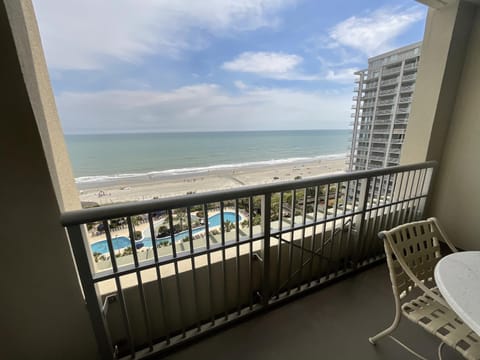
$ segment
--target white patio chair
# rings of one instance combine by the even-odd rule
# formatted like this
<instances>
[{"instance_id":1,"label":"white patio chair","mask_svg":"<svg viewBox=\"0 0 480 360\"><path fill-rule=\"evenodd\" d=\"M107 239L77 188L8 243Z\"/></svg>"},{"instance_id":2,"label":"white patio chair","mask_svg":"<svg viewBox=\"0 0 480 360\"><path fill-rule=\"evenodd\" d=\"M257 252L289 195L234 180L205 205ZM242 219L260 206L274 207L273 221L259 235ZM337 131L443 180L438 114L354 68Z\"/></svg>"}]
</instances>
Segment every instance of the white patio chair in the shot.
<instances>
[{"instance_id":1,"label":"white patio chair","mask_svg":"<svg viewBox=\"0 0 480 360\"><path fill-rule=\"evenodd\" d=\"M426 359L390 335L398 326L402 314L408 319L417 324L441 340L438 350L438 356L441 360L441 350L444 343L455 349L467 359L480 359L480 337L476 334L465 324L461 320L446 303L434 283L434 268L441 257L439 241L444 241L453 252L458 251L448 239L435 218L430 218L426 220L401 225L388 231L382 231L379 235L383 240L395 303L395 317L391 326L370 338L369 341L374 345L381 337L388 336L420 359ZM423 293L416 298L414 291Z\"/></svg>"}]
</instances>

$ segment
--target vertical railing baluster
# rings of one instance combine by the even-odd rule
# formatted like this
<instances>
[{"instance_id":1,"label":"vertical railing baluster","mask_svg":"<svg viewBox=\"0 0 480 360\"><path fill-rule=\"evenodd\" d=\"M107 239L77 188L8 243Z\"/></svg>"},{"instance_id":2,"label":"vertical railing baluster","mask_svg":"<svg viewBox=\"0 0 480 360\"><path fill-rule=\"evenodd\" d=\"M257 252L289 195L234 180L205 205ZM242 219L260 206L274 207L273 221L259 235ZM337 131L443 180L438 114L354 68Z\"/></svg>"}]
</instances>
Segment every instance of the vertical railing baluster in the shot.
<instances>
[{"instance_id":1,"label":"vertical railing baluster","mask_svg":"<svg viewBox=\"0 0 480 360\"><path fill-rule=\"evenodd\" d=\"M181 326L182 336L184 337L186 336L185 325L184 308L184 304L182 299L180 281L178 263L176 245L175 235L173 221L173 214L171 208L168 211L169 224L171 241L172 251L172 255L174 260L173 265L174 265L175 277L177 293L178 301L180 308L179 310Z\"/></svg>"},{"instance_id":2,"label":"vertical railing baluster","mask_svg":"<svg viewBox=\"0 0 480 360\"><path fill-rule=\"evenodd\" d=\"M399 225L403 223L404 214L406 210L405 208L408 203L405 200L407 196L407 192L409 187L409 183L411 174L411 170L407 172L407 177L404 188L403 195L402 197L401 195L400 206L400 213L399 213L397 225Z\"/></svg>"},{"instance_id":3,"label":"vertical railing baluster","mask_svg":"<svg viewBox=\"0 0 480 360\"><path fill-rule=\"evenodd\" d=\"M314 261L315 257L314 252L316 248L316 233L318 209L318 208L319 185L315 186L313 214L313 223L310 248L310 262L308 279L309 279L308 283L308 287L310 287L313 280L313 275Z\"/></svg>"},{"instance_id":4,"label":"vertical railing baluster","mask_svg":"<svg viewBox=\"0 0 480 360\"><path fill-rule=\"evenodd\" d=\"M344 271L346 270L346 260L344 252L344 242L345 222L348 204L348 194L350 190L350 181L347 181L347 185L345 191L343 199L343 211L342 215L343 215L341 222L342 221L340 234L339 247L340 258L343 259L343 269L340 269Z\"/></svg>"},{"instance_id":5,"label":"vertical railing baluster","mask_svg":"<svg viewBox=\"0 0 480 360\"><path fill-rule=\"evenodd\" d=\"M392 218L394 217L396 205L393 205L395 201L395 197L396 191L399 174L398 172L394 174L394 179L392 182L392 188L390 192L390 204L388 208L388 212L385 221L385 229L388 230L392 227ZM402 176L403 178L403 174L402 172ZM392 214L392 210L393 208L393 212Z\"/></svg>"},{"instance_id":6,"label":"vertical railing baluster","mask_svg":"<svg viewBox=\"0 0 480 360\"><path fill-rule=\"evenodd\" d=\"M367 245L365 253L368 254L370 253L372 248L377 241L378 241L377 236L377 219L379 211L380 202L383 188L384 180L384 176L382 175L378 178L380 178L380 182L378 192L378 196L375 207L374 206L375 200L374 202L376 191L375 189L376 185L376 181L375 181L372 199L370 214L370 219L373 214L372 226L372 230L371 235L372 237ZM373 216L374 210L375 212Z\"/></svg>"},{"instance_id":7,"label":"vertical railing baluster","mask_svg":"<svg viewBox=\"0 0 480 360\"><path fill-rule=\"evenodd\" d=\"M127 222L128 230L130 238L130 242L132 247L132 253L134 262L135 270L141 302L141 307L145 324L148 340L149 348L151 352L153 349L153 339L151 327L150 316L148 305L146 299L143 283L142 277L140 271L138 270L139 264L138 256L136 247L135 236L135 231L131 220L131 216L127 216Z\"/></svg>"},{"instance_id":8,"label":"vertical railing baluster","mask_svg":"<svg viewBox=\"0 0 480 360\"><path fill-rule=\"evenodd\" d=\"M237 292L237 315L241 315L241 289L240 254L240 244L239 246L240 238L240 228L239 203L238 198L235 198L235 228L236 234L235 232L236 240L235 238L236 244L236 253L235 264L236 270Z\"/></svg>"},{"instance_id":9,"label":"vertical railing baluster","mask_svg":"<svg viewBox=\"0 0 480 360\"><path fill-rule=\"evenodd\" d=\"M423 189L425 185L425 182L427 177L427 173L428 169L422 169L423 178L421 184L421 185L416 191L415 197L416 195L418 198L416 202L416 207L418 208L417 212L420 216L414 216L414 217L410 219L410 221L417 220L419 220L421 217L420 213L421 214L423 214L423 208L421 211L420 208L422 200L422 197L421 197Z\"/></svg>"},{"instance_id":10,"label":"vertical railing baluster","mask_svg":"<svg viewBox=\"0 0 480 360\"><path fill-rule=\"evenodd\" d=\"M278 234L279 232L278 241L278 252L276 282L276 299L279 299L280 295L281 287L281 271L282 249L283 226L283 212L284 192L282 191L280 192L279 201L279 229Z\"/></svg>"},{"instance_id":11,"label":"vertical railing baluster","mask_svg":"<svg viewBox=\"0 0 480 360\"><path fill-rule=\"evenodd\" d=\"M89 256L87 252L86 246L82 232L82 225L69 225L67 229L72 249L77 267L85 298L87 310L90 318L97 343L99 354L102 360L111 360L114 355L113 347L105 317L102 311L101 299L97 294L92 274L93 269L90 265ZM129 341L132 339L129 336Z\"/></svg>"},{"instance_id":12,"label":"vertical railing baluster","mask_svg":"<svg viewBox=\"0 0 480 360\"><path fill-rule=\"evenodd\" d=\"M360 252L363 246L364 239L363 238L363 230L365 225L367 208L368 204L369 191L370 191L371 178L369 177L363 179L365 180L364 187L361 187L360 196L360 201L359 206L361 210L361 213L359 217L360 221L359 231L358 232L357 249L355 254L354 267L357 268L361 265L360 262L361 259Z\"/></svg>"},{"instance_id":13,"label":"vertical railing baluster","mask_svg":"<svg viewBox=\"0 0 480 360\"><path fill-rule=\"evenodd\" d=\"M222 255L222 270L223 288L223 292L224 314L225 320L228 320L228 301L227 294L228 296L227 285L227 276L226 261L225 238L225 230L224 207L224 202L220 200L220 219L221 239L221 243L222 247L221 251Z\"/></svg>"},{"instance_id":14,"label":"vertical railing baluster","mask_svg":"<svg viewBox=\"0 0 480 360\"><path fill-rule=\"evenodd\" d=\"M320 243L321 249L320 253L321 255L319 258L319 274L317 278L317 280L319 283L323 274L323 261L325 261L326 262L325 269L327 269L329 264L327 263L331 260L330 259L326 259L324 255L325 251L325 242L326 228L328 216L328 206L330 190L330 183L328 183L326 189L324 203L323 229L322 230L321 239Z\"/></svg>"},{"instance_id":15,"label":"vertical railing baluster","mask_svg":"<svg viewBox=\"0 0 480 360\"><path fill-rule=\"evenodd\" d=\"M212 326L215 324L214 307L213 301L214 297L213 289L212 276L211 252L210 236L209 227L208 206L205 202L203 205L204 219L205 230L205 234L207 253L208 280L209 301L210 307L210 317Z\"/></svg>"},{"instance_id":16,"label":"vertical railing baluster","mask_svg":"<svg viewBox=\"0 0 480 360\"><path fill-rule=\"evenodd\" d=\"M307 188L305 188L304 191L303 203L302 214L302 226L300 247L300 260L299 267L300 267L298 272L299 274L299 279L298 284L297 291L300 291L302 283L303 274L303 270L304 264L303 266L305 239L305 232L306 220L307 198Z\"/></svg>"},{"instance_id":17,"label":"vertical railing baluster","mask_svg":"<svg viewBox=\"0 0 480 360\"><path fill-rule=\"evenodd\" d=\"M346 244L348 251L349 257L348 261L352 267L353 269L352 258L353 260L352 247L351 243L352 241L352 235L355 224L354 223L354 217L356 217L352 214L356 212L357 201L357 197L359 180L357 179L353 181L355 181L355 185L352 200L352 208L351 212L350 223L347 236L347 240ZM347 204L348 202L348 193L347 195Z\"/></svg>"},{"instance_id":18,"label":"vertical railing baluster","mask_svg":"<svg viewBox=\"0 0 480 360\"><path fill-rule=\"evenodd\" d=\"M290 294L291 289L290 285L292 274L293 257L293 253L294 247L293 248L294 240L295 223L296 203L296 189L292 190L291 213L291 229L290 233L289 254L288 273L287 292L287 296L291 295Z\"/></svg>"},{"instance_id":19,"label":"vertical railing baluster","mask_svg":"<svg viewBox=\"0 0 480 360\"><path fill-rule=\"evenodd\" d=\"M248 201L249 207L249 255L248 259L249 263L249 309L252 310L253 306L253 219L253 200L252 196L250 196Z\"/></svg>"},{"instance_id":20,"label":"vertical railing baluster","mask_svg":"<svg viewBox=\"0 0 480 360\"><path fill-rule=\"evenodd\" d=\"M191 217L191 208L187 206L187 217L188 235L190 247L190 259L192 271L192 277L194 293L194 304L196 317L197 329L199 331L201 330L199 306L199 300L198 283L196 271L195 259L194 248L193 237Z\"/></svg>"},{"instance_id":21,"label":"vertical railing baluster","mask_svg":"<svg viewBox=\"0 0 480 360\"><path fill-rule=\"evenodd\" d=\"M115 283L117 290L117 294L119 298L122 316L128 340L128 344L130 349L130 353L133 357L135 353L134 341L133 334L127 310L125 298L120 278L118 275L118 267L116 262L116 258L109 225L107 220L104 220L103 223L104 228L108 247L111 258L112 270L115 275Z\"/></svg>"},{"instance_id":22,"label":"vertical railing baluster","mask_svg":"<svg viewBox=\"0 0 480 360\"><path fill-rule=\"evenodd\" d=\"M155 231L153 222L153 218L151 213L149 213L148 216L149 227L151 236L152 245L152 249L154 256L156 274L159 293L160 301L161 312L163 320L165 324L166 332L166 345L170 344L170 324L169 320L167 316L165 305L165 292L161 275L159 261L157 245L155 235Z\"/></svg>"},{"instance_id":23,"label":"vertical railing baluster","mask_svg":"<svg viewBox=\"0 0 480 360\"><path fill-rule=\"evenodd\" d=\"M268 306L271 295L272 288L271 287L270 274L271 270L270 266L271 250L270 242L271 228L271 193L266 193L262 198L262 224L261 224L263 236L263 250L262 254L263 262L263 271L262 302L262 306Z\"/></svg>"}]
</instances>

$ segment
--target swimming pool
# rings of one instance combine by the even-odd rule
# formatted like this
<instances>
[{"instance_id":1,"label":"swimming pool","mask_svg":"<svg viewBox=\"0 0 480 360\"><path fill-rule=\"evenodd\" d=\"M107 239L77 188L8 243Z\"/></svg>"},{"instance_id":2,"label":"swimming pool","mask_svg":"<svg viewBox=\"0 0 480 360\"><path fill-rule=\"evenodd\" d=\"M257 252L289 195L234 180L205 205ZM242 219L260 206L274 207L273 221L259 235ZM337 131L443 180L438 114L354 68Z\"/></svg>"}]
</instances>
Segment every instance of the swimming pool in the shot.
<instances>
[{"instance_id":1,"label":"swimming pool","mask_svg":"<svg viewBox=\"0 0 480 360\"><path fill-rule=\"evenodd\" d=\"M120 250L131 246L130 239L124 236L120 236L112 239L112 242L114 250ZM91 244L92 253L97 253L104 254L109 252L108 247L107 240L102 240ZM135 242L137 247L152 247L152 241L150 236L150 230L147 228L143 233L144 237L143 239ZM214 228L220 226L221 222L221 214L219 213L208 218L209 228ZM224 212L224 221L236 222L236 217L234 212ZM175 242L181 241L186 237L188 237L188 230L186 230L175 234ZM192 229L192 235L196 235L205 231L205 226L201 226ZM157 244L171 241L171 236L156 239ZM238 221L242 221L242 217L239 214Z\"/></svg>"},{"instance_id":2,"label":"swimming pool","mask_svg":"<svg viewBox=\"0 0 480 360\"><path fill-rule=\"evenodd\" d=\"M117 250L132 246L131 245L130 240L129 238L124 236L120 236L112 239L112 243L114 250ZM109 252L108 247L107 241L106 240L102 240L91 244L92 253L98 253L102 254L107 253Z\"/></svg>"}]
</instances>

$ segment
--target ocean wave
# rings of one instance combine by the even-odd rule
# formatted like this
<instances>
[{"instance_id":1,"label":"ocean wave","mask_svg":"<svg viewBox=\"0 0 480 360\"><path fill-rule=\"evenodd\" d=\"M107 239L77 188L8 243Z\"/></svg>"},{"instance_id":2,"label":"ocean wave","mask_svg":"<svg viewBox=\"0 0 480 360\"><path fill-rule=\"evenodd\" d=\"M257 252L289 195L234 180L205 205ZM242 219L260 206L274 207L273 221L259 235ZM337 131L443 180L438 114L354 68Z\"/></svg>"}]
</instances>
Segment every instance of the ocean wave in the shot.
<instances>
[{"instance_id":1,"label":"ocean wave","mask_svg":"<svg viewBox=\"0 0 480 360\"><path fill-rule=\"evenodd\" d=\"M327 160L342 159L346 157L347 153L342 153L338 154L323 155L312 157L299 157L280 159L276 159L252 162L237 163L205 166L203 167L193 167L154 171L143 173L127 173L110 175L84 176L75 178L75 183L85 183L104 182L128 179L142 178L149 179L153 179L157 177L163 177L183 175L190 175L206 173L212 171L233 169L237 169L247 167L256 167L287 164L298 162L305 162L319 160Z\"/></svg>"}]
</instances>

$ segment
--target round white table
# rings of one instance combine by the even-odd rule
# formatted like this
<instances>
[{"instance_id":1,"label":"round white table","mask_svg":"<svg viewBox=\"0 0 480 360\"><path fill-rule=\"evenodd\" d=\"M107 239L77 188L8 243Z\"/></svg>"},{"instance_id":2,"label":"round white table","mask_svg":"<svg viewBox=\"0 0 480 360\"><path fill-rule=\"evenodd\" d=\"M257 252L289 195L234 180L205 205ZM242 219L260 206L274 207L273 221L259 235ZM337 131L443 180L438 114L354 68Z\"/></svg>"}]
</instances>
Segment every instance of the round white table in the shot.
<instances>
[{"instance_id":1,"label":"round white table","mask_svg":"<svg viewBox=\"0 0 480 360\"><path fill-rule=\"evenodd\" d=\"M435 281L443 297L455 313L476 333L480 336L480 251L467 251L450 254L441 259L436 266L434 272Z\"/></svg>"}]
</instances>

